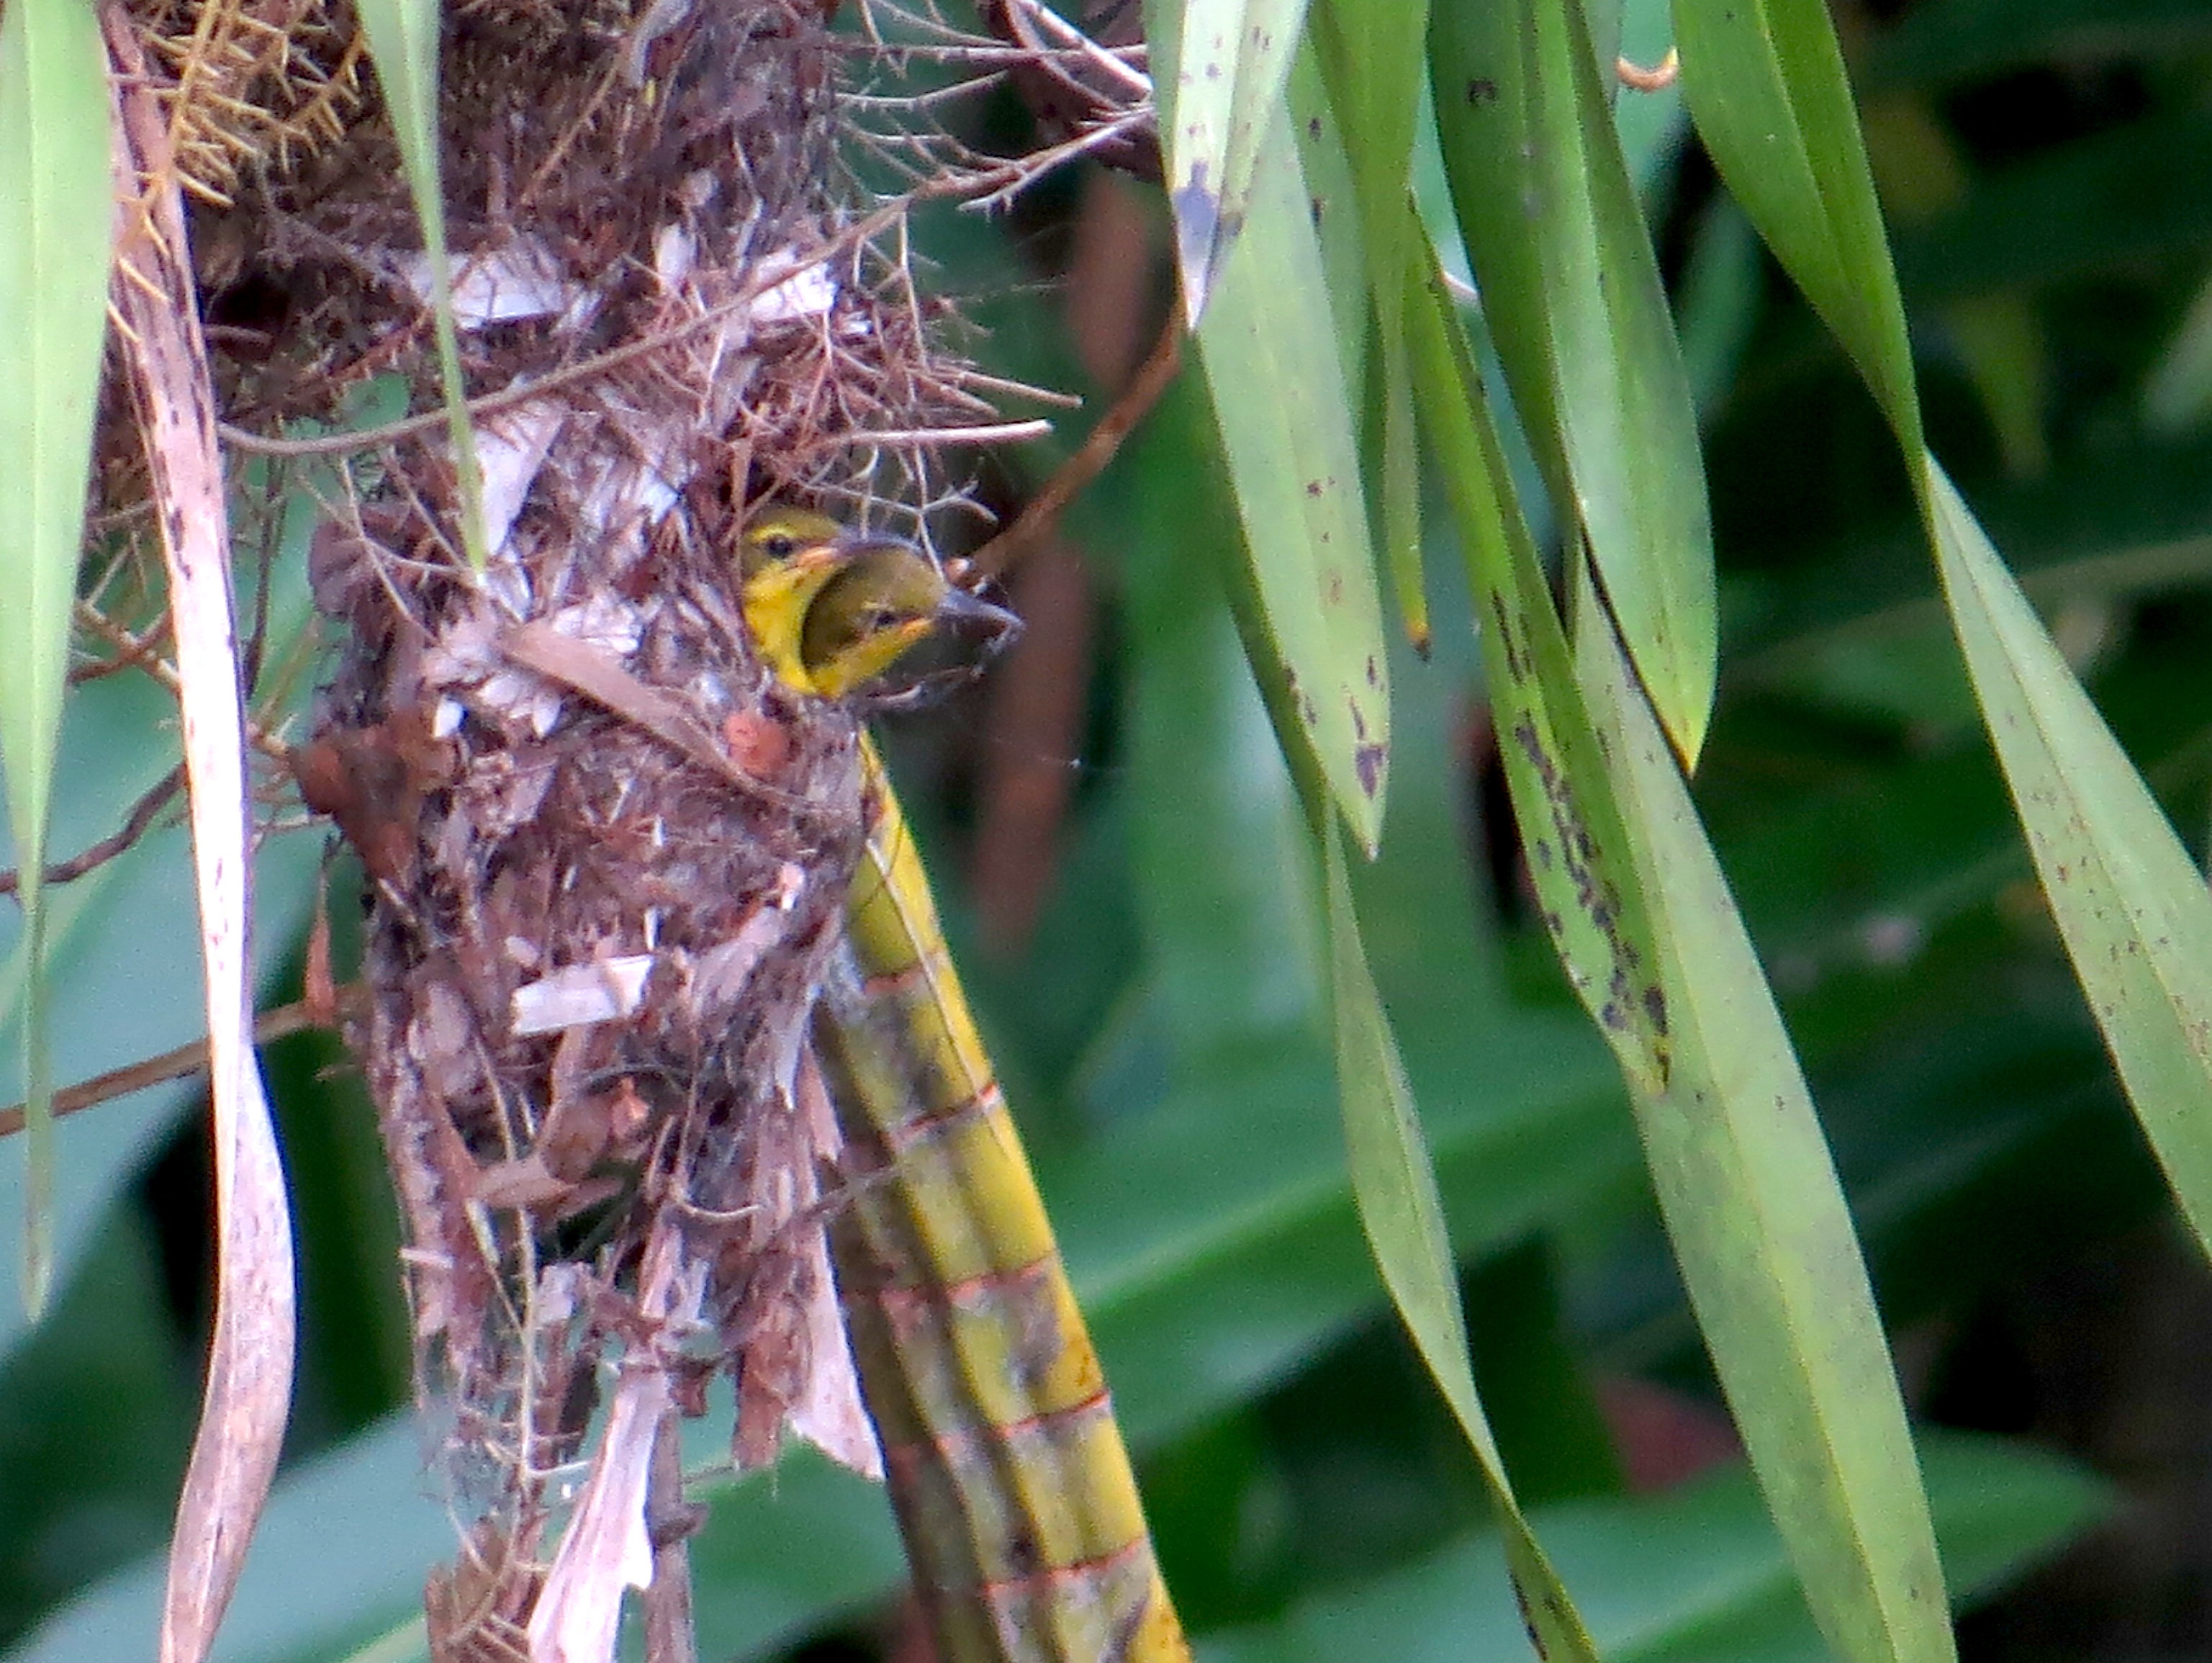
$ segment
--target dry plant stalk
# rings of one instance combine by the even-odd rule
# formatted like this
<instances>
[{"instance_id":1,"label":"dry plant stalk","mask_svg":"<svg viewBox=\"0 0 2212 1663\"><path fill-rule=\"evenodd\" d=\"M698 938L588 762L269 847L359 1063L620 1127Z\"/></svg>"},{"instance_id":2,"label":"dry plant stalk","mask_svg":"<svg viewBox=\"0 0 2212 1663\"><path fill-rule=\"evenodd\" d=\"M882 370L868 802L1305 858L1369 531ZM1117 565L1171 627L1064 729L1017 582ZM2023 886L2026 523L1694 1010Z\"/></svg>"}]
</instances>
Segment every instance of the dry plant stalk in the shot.
<instances>
[{"instance_id":1,"label":"dry plant stalk","mask_svg":"<svg viewBox=\"0 0 2212 1663\"><path fill-rule=\"evenodd\" d=\"M243 1552L276 1470L294 1373L295 1312L291 1227L276 1136L252 1047L248 941L251 879L244 716L236 672L225 495L205 348L191 295L183 205L168 137L145 83L137 38L118 9L102 18L116 76L112 82L117 202L121 212L112 287L120 375L143 447L149 495L167 575L178 664L206 986L217 1248L215 1323L205 1392L172 1540L161 1637L164 1663L193 1663L206 1654L235 1587Z\"/></svg>"}]
</instances>

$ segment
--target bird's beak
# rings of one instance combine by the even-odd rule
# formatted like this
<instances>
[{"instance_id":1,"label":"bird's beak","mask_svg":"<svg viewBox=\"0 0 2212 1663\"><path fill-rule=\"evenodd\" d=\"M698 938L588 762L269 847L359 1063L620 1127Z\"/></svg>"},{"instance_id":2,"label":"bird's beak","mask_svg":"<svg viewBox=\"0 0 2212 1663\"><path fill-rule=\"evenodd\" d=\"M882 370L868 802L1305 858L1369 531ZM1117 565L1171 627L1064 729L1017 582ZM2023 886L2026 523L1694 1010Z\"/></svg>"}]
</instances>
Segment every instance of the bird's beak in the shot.
<instances>
[{"instance_id":1,"label":"bird's beak","mask_svg":"<svg viewBox=\"0 0 2212 1663\"><path fill-rule=\"evenodd\" d=\"M984 600L965 589L956 586L949 588L938 606L936 617L939 625L975 640L984 655L994 655L1012 644L1023 630L1022 619L1012 611Z\"/></svg>"},{"instance_id":2,"label":"bird's beak","mask_svg":"<svg viewBox=\"0 0 2212 1663\"><path fill-rule=\"evenodd\" d=\"M880 552L917 554L920 551L911 540L886 533L848 533L836 545L840 555L846 557L863 557Z\"/></svg>"}]
</instances>

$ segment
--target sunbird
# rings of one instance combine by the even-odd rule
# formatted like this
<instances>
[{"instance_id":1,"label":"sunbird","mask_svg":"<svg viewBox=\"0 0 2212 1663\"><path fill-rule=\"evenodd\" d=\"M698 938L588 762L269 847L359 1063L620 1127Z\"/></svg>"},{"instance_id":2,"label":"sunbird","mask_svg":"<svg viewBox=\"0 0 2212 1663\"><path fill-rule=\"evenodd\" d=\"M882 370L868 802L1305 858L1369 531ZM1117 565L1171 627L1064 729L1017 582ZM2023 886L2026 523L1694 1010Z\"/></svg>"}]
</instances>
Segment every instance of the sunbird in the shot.
<instances>
[{"instance_id":1,"label":"sunbird","mask_svg":"<svg viewBox=\"0 0 2212 1663\"><path fill-rule=\"evenodd\" d=\"M840 1291L920 1597L947 1663L1039 1663L1048 1659L1188 1663L1191 1654L1160 1574L1107 1387L1006 1105L962 992L918 854L878 756L864 734L860 763L873 801L868 838L846 911L848 972L829 978L814 1031L855 1181L836 1234ZM1014 617L952 585L916 547L896 539L852 532L821 514L772 504L747 522L738 551L745 620L766 665L795 691L883 704L902 697L882 683L908 649L944 624L982 628L987 652L1010 637Z\"/></svg>"},{"instance_id":2,"label":"sunbird","mask_svg":"<svg viewBox=\"0 0 2212 1663\"><path fill-rule=\"evenodd\" d=\"M771 503L749 519L739 540L743 612L756 648L770 671L796 692L840 699L872 691L911 649L942 629L979 631L987 654L1004 645L1020 628L1016 616L954 584L914 544L886 533L856 532L815 511Z\"/></svg>"}]
</instances>

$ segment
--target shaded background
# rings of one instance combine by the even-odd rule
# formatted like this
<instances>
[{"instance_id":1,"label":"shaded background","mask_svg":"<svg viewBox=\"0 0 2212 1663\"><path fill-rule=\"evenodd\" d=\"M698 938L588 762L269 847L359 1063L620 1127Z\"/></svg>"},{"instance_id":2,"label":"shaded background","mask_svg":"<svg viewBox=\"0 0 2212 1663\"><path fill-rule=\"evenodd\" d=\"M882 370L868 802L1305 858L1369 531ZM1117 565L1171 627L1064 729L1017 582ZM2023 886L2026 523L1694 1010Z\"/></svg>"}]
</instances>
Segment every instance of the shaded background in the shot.
<instances>
[{"instance_id":1,"label":"shaded background","mask_svg":"<svg viewBox=\"0 0 2212 1663\"><path fill-rule=\"evenodd\" d=\"M1651 208L1703 409L1723 588L1723 690L1697 792L1804 1060L1859 1223L1915 1415L1970 1660L2212 1655L2212 1282L2170 1212L2044 911L1939 609L1893 444L1852 374L1715 185L1669 94L1628 95L1622 122ZM1519 1642L1469 1459L1382 1304L1344 1190L1304 845L1218 589L1236 531L1188 375L1010 587L1029 633L985 681L886 731L981 1018L1026 1131L1136 1445L1168 1576L1204 1653L1217 1659L1506 1655ZM2200 857L2212 794L2212 11L2169 0L1933 0L1840 12L1904 280L1935 446ZM1628 1111L1534 923L1488 732L1455 548L1430 547L1437 648L1394 666L1397 752L1383 859L1361 879L1362 924L1439 1161L1487 1404L1516 1483L1610 1657L1820 1657L1734 1447L1643 1180ZM209 1171L189 1093L101 1108L64 1130L67 1289L36 1333L0 1313L0 1631L26 1656L143 1655L147 1559L163 1542L188 1441L207 1323ZM270 1053L303 1238L304 1361L283 1495L241 1598L233 1655L339 1658L401 1620L450 1529L422 1492L389 1207L369 1110L343 1053L310 1036ZM1105 402L1154 338L1167 301L1164 218L1149 186L1078 171L996 220L933 211L916 235L992 370ZM707 1656L915 1657L881 1498L805 1460L720 1498L697 1554ZM60 949L63 1071L85 1075L191 1037L198 992L180 837L167 833L82 886ZM72 712L59 849L97 838L167 758L159 697L101 683ZM292 831L264 852L262 931L271 999L291 996L321 836ZM1065 438L985 469L981 496L1012 510L1087 426L1075 415ZM969 113L985 148L1020 147L1029 117L1011 93ZM1664 14L1629 7L1628 51L1657 58ZM300 615L296 526L273 611Z\"/></svg>"}]
</instances>

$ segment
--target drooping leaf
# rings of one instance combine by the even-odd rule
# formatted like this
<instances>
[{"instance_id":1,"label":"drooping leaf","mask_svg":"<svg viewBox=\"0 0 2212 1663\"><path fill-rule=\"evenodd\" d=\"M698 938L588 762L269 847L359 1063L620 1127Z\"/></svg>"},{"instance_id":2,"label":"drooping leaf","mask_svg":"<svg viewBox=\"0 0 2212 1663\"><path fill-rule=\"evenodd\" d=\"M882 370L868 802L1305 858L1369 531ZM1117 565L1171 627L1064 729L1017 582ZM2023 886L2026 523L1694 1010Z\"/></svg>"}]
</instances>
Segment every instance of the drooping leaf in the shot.
<instances>
[{"instance_id":1,"label":"drooping leaf","mask_svg":"<svg viewBox=\"0 0 2212 1663\"><path fill-rule=\"evenodd\" d=\"M1581 7L1520 0L1513 5L1448 7L1434 14L1430 46L1439 129L1458 219L1521 419L1562 511L1570 509L1594 556L1639 673L1677 750L1693 764L1703 743L1715 687L1718 630L1711 527L1690 390L1642 213L1624 161Z\"/></svg>"},{"instance_id":2,"label":"drooping leaf","mask_svg":"<svg viewBox=\"0 0 2212 1663\"><path fill-rule=\"evenodd\" d=\"M1369 369L1370 488L1379 510L1378 532L1408 641L1425 654L1430 629L1422 575L1418 470L1411 386L1404 331L1402 284L1408 224L1402 205L1410 186L1415 132L1425 80L1422 44L1427 27L1427 0L1395 0L1388 7L1358 6L1351 0L1329 0L1314 13L1312 33L1330 108L1348 156L1366 257L1376 350Z\"/></svg>"},{"instance_id":3,"label":"drooping leaf","mask_svg":"<svg viewBox=\"0 0 2212 1663\"><path fill-rule=\"evenodd\" d=\"M1295 146L1310 222L1322 257L1325 290L1334 322L1340 363L1347 394L1356 393L1369 379L1370 262L1348 135L1339 124L1317 51L1308 42L1294 56L1283 100L1283 130Z\"/></svg>"},{"instance_id":4,"label":"drooping leaf","mask_svg":"<svg viewBox=\"0 0 2212 1663\"><path fill-rule=\"evenodd\" d=\"M1674 1057L1666 1089L1634 1094L1652 1178L1694 1310L1739 1428L1823 1636L1851 1663L1948 1659L1953 1653L1942 1576L1902 1404L1848 1210L1787 1034L1682 778L1585 580L1577 591L1577 662L1615 777L1656 927Z\"/></svg>"},{"instance_id":5,"label":"drooping leaf","mask_svg":"<svg viewBox=\"0 0 2212 1663\"><path fill-rule=\"evenodd\" d=\"M1333 826L1325 835L1326 884L1339 1084L1342 1098L1349 1173L1367 1238L1394 1304L1476 1456L1504 1540L1516 1600L1539 1658L1595 1660L1596 1654L1582 1617L1520 1512L1477 1395L1448 1237L1434 1173L1404 1071L1361 944L1340 842Z\"/></svg>"},{"instance_id":6,"label":"drooping leaf","mask_svg":"<svg viewBox=\"0 0 2212 1663\"><path fill-rule=\"evenodd\" d=\"M1685 0L1679 9L1692 108L1715 160L1766 239L1866 375L1904 450L1973 684L2053 913L2135 1108L2200 1240L2212 1252L2212 1130L2205 1122L2212 1087L2211 899L2156 805L1926 447L1895 282L1833 31L1817 0Z\"/></svg>"},{"instance_id":7,"label":"drooping leaf","mask_svg":"<svg viewBox=\"0 0 2212 1663\"><path fill-rule=\"evenodd\" d=\"M2199 1240L2212 1253L2212 892L1951 483L1931 456L1925 465L1936 510L1937 555L1951 611L2051 911L2140 1121Z\"/></svg>"},{"instance_id":8,"label":"drooping leaf","mask_svg":"<svg viewBox=\"0 0 2212 1663\"><path fill-rule=\"evenodd\" d=\"M1698 131L1733 193L1768 245L1850 354L1910 453L1918 450L1918 412L1901 305L1864 147L1834 34L1817 0L1680 0L1675 8L1686 93Z\"/></svg>"},{"instance_id":9,"label":"drooping leaf","mask_svg":"<svg viewBox=\"0 0 2212 1663\"><path fill-rule=\"evenodd\" d=\"M1360 844L1371 852L1379 837L1389 764L1388 669L1358 458L1322 258L1294 151L1279 145L1264 152L1248 221L1228 256L1199 338L1200 356L1241 521L1256 609L1281 675L1273 707L1288 715L1283 742L1308 754Z\"/></svg>"},{"instance_id":10,"label":"drooping leaf","mask_svg":"<svg viewBox=\"0 0 2212 1663\"><path fill-rule=\"evenodd\" d=\"M472 566L483 570L490 552L485 546L482 486L461 369L452 289L453 268L447 234L438 149L439 83L438 58L441 9L436 0L362 0L362 25L392 125L423 240L443 400L457 464L455 473L460 508L459 534Z\"/></svg>"},{"instance_id":11,"label":"drooping leaf","mask_svg":"<svg viewBox=\"0 0 2212 1663\"><path fill-rule=\"evenodd\" d=\"M1627 838L1535 545L1519 512L1471 357L1420 235L1407 270L1407 317L1423 428L1449 494L1477 603L1496 730L1543 921L1577 992L1632 1081L1647 1093L1662 1090L1668 1074L1668 1027L1656 947Z\"/></svg>"},{"instance_id":12,"label":"drooping leaf","mask_svg":"<svg viewBox=\"0 0 2212 1663\"><path fill-rule=\"evenodd\" d=\"M1150 38L1157 46L1173 41L1172 58L1163 51L1154 62L1155 84L1161 87L1162 126L1184 314L1188 327L1197 330L1256 196L1263 153L1277 123L1283 89L1304 25L1306 0L1182 0L1180 6L1149 9Z\"/></svg>"}]
</instances>

